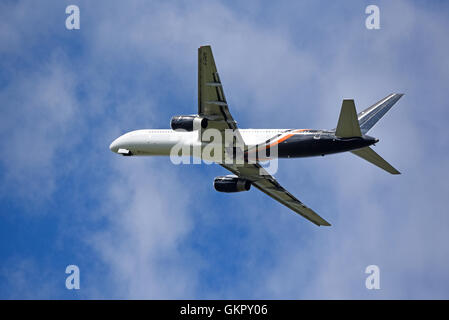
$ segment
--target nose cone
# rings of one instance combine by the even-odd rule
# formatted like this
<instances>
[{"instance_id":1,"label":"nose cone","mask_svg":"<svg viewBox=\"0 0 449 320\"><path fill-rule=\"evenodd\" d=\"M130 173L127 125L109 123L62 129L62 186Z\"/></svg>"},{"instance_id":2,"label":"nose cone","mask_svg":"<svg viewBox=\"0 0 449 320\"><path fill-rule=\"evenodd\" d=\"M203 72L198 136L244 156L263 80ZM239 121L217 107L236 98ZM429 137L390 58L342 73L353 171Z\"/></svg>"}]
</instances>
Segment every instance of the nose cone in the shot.
<instances>
[{"instance_id":1,"label":"nose cone","mask_svg":"<svg viewBox=\"0 0 449 320\"><path fill-rule=\"evenodd\" d=\"M119 139L115 139L110 145L109 148L112 152L117 153L119 148L117 140Z\"/></svg>"},{"instance_id":2,"label":"nose cone","mask_svg":"<svg viewBox=\"0 0 449 320\"><path fill-rule=\"evenodd\" d=\"M146 132L143 130L135 130L137 131L132 131L125 134L119 137L112 142L109 147L112 152L124 155L131 155L136 150L141 150L139 149L145 146L148 138Z\"/></svg>"}]
</instances>

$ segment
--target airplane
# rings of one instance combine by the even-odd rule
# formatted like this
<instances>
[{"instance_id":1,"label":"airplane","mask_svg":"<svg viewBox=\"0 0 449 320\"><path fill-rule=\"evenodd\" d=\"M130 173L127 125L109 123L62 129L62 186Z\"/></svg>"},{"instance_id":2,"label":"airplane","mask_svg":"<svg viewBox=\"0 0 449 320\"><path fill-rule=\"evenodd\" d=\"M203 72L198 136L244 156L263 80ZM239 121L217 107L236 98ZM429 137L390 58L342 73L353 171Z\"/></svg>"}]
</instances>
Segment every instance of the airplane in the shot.
<instances>
[{"instance_id":1,"label":"airplane","mask_svg":"<svg viewBox=\"0 0 449 320\"><path fill-rule=\"evenodd\" d=\"M331 224L305 205L279 184L273 176L261 165L264 161L282 158L294 158L320 156L349 151L375 165L391 174L401 174L397 170L376 153L370 146L378 142L376 138L367 135L367 133L404 94L390 94L363 111L357 114L354 100L344 98L336 128L329 130L297 129L239 129L237 123L231 115L216 66L211 47L207 45L198 48L198 114L171 117L171 129L147 129L131 131L115 139L110 145L110 151L125 156L171 156L175 147L199 148L200 153L193 152L193 157L211 160L229 170L232 174L214 178L214 188L220 192L236 192L247 191L253 186L318 226L330 226ZM224 136L229 132L233 134L233 139L205 139L208 130ZM218 152L216 157L212 151L209 156L203 152L211 143ZM242 161L235 161L238 157Z\"/></svg>"}]
</instances>

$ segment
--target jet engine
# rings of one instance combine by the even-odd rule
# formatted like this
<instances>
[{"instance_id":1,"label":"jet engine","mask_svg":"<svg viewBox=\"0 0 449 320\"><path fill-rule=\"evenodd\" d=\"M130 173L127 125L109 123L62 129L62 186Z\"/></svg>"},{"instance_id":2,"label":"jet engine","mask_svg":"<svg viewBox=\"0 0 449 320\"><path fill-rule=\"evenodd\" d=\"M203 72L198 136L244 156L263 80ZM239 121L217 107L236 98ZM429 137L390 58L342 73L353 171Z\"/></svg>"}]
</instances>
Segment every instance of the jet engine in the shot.
<instances>
[{"instance_id":1,"label":"jet engine","mask_svg":"<svg viewBox=\"0 0 449 320\"><path fill-rule=\"evenodd\" d=\"M171 122L171 127L173 130L182 129L187 131L191 131L196 130L201 128L203 129L207 128L208 124L208 120L206 118L202 118L195 115L190 115L186 116L176 116L172 117Z\"/></svg>"},{"instance_id":2,"label":"jet engine","mask_svg":"<svg viewBox=\"0 0 449 320\"><path fill-rule=\"evenodd\" d=\"M226 176L220 176L215 178L214 181L214 187L217 191L222 192L230 193L235 192L247 191L250 190L251 184L252 183L248 180L243 179L238 177L234 175L228 175Z\"/></svg>"}]
</instances>

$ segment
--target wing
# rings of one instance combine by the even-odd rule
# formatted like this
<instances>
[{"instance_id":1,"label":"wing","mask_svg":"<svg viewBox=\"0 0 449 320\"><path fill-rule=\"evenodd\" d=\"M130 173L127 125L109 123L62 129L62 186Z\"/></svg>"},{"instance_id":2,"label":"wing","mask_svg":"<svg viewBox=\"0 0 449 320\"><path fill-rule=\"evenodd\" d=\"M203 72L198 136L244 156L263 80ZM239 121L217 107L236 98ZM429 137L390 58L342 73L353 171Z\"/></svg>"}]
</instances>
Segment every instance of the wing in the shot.
<instances>
[{"instance_id":1,"label":"wing","mask_svg":"<svg viewBox=\"0 0 449 320\"><path fill-rule=\"evenodd\" d=\"M230 114L220 78L218 73L210 46L203 46L198 49L198 115L208 119L211 127L221 130L231 129L235 133L236 137L242 141L236 122ZM330 224L292 195L286 190L264 169L257 163L245 163L244 165L226 164L219 164L238 176L248 180L257 188L289 208L317 225L331 226Z\"/></svg>"},{"instance_id":2,"label":"wing","mask_svg":"<svg viewBox=\"0 0 449 320\"><path fill-rule=\"evenodd\" d=\"M285 189L263 168L257 163L254 164L246 163L244 165L224 164L219 164L241 178L247 179L257 188L279 202L315 224L319 226L330 226L330 224L311 209L307 207L300 201Z\"/></svg>"},{"instance_id":3,"label":"wing","mask_svg":"<svg viewBox=\"0 0 449 320\"><path fill-rule=\"evenodd\" d=\"M222 129L230 129L235 130L237 129L237 125L230 113L218 72L215 63L211 48L210 46L203 46L198 49L198 115L206 118L213 122L215 128Z\"/></svg>"}]
</instances>

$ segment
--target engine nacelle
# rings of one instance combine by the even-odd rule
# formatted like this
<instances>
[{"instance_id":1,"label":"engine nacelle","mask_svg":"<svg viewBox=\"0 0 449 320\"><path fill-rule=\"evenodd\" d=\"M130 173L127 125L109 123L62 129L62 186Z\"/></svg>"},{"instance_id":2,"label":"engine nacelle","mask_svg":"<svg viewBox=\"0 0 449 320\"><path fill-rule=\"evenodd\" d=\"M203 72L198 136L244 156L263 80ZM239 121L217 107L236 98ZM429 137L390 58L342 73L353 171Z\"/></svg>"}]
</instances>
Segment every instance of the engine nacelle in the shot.
<instances>
[{"instance_id":1,"label":"engine nacelle","mask_svg":"<svg viewBox=\"0 0 449 320\"><path fill-rule=\"evenodd\" d=\"M202 118L195 115L190 115L188 116L176 116L172 117L170 125L173 130L182 129L188 131L190 131L197 130L201 128L203 129L207 128L208 124L208 120L206 118Z\"/></svg>"},{"instance_id":2,"label":"engine nacelle","mask_svg":"<svg viewBox=\"0 0 449 320\"><path fill-rule=\"evenodd\" d=\"M228 176L224 176L216 177L214 180L214 187L217 191L230 193L234 192L249 191L251 186L251 182L248 180L243 179L238 177L234 175L226 175Z\"/></svg>"}]
</instances>

